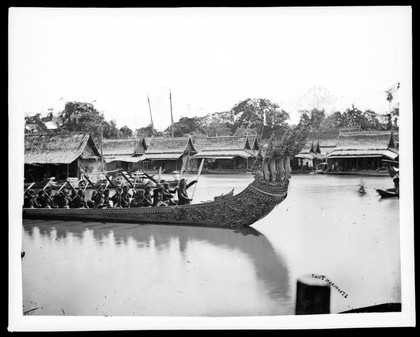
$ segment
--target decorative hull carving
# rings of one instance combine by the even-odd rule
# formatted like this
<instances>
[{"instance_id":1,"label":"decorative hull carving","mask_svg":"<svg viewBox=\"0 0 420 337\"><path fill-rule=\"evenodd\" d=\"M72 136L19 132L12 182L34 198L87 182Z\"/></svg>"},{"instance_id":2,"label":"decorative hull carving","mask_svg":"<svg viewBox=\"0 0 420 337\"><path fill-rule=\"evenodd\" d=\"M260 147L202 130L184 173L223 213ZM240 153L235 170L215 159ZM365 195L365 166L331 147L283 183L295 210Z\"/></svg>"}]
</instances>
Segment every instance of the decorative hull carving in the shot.
<instances>
[{"instance_id":1,"label":"decorative hull carving","mask_svg":"<svg viewBox=\"0 0 420 337\"><path fill-rule=\"evenodd\" d=\"M55 208L49 209L23 209L23 218L36 219L47 219L93 221L110 222L153 223L184 225L191 225L232 228L239 227L248 227L271 212L274 208L286 198L287 194L289 181L285 179L281 182L266 182L260 176L256 175L254 181L244 190L238 194L210 202L189 205L145 208L129 208L117 209L113 208L101 209L59 209Z\"/></svg>"}]
</instances>

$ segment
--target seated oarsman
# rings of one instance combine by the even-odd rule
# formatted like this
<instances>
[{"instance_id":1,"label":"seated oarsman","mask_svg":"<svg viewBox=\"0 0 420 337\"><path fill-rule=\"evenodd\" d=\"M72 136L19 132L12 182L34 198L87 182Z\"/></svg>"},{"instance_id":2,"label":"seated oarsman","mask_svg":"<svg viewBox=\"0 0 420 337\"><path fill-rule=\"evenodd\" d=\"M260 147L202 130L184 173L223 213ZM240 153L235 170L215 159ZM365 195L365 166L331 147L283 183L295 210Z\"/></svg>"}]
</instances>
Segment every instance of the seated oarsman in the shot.
<instances>
[{"instance_id":1,"label":"seated oarsman","mask_svg":"<svg viewBox=\"0 0 420 337\"><path fill-rule=\"evenodd\" d=\"M148 184L145 188L145 191L144 195L145 199L143 203L143 207L151 207L153 204L152 196L151 192L152 190L150 186Z\"/></svg>"},{"instance_id":2,"label":"seated oarsman","mask_svg":"<svg viewBox=\"0 0 420 337\"><path fill-rule=\"evenodd\" d=\"M163 180L162 188L163 198L163 202L167 205L175 205L178 203L173 200L174 198L173 194L176 193L176 189L170 189L169 185L170 184L164 181Z\"/></svg>"},{"instance_id":3,"label":"seated oarsman","mask_svg":"<svg viewBox=\"0 0 420 337\"><path fill-rule=\"evenodd\" d=\"M152 206L155 207L168 206L164 203L163 198L163 193L162 186L157 186L153 191L153 202Z\"/></svg>"},{"instance_id":4,"label":"seated oarsman","mask_svg":"<svg viewBox=\"0 0 420 337\"><path fill-rule=\"evenodd\" d=\"M144 192L146 192L142 189L139 189L134 191L133 199L131 200L130 207L142 207L145 199Z\"/></svg>"},{"instance_id":5,"label":"seated oarsman","mask_svg":"<svg viewBox=\"0 0 420 337\"><path fill-rule=\"evenodd\" d=\"M94 204L93 207L96 208L103 208L104 204L104 201L103 188L100 184L97 188L96 194L91 198Z\"/></svg>"},{"instance_id":6,"label":"seated oarsman","mask_svg":"<svg viewBox=\"0 0 420 337\"><path fill-rule=\"evenodd\" d=\"M70 196L70 200L69 204L70 208L75 208L74 206L74 202L75 198L77 195L77 193L75 189L71 189Z\"/></svg>"},{"instance_id":7,"label":"seated oarsman","mask_svg":"<svg viewBox=\"0 0 420 337\"><path fill-rule=\"evenodd\" d=\"M117 187L116 190L115 194L110 198L113 203L114 207L118 208L122 208L123 207L122 204L123 201L122 198L123 189L121 187Z\"/></svg>"},{"instance_id":8,"label":"seated oarsman","mask_svg":"<svg viewBox=\"0 0 420 337\"><path fill-rule=\"evenodd\" d=\"M53 208L57 207L57 206L51 197L52 191L51 193L51 188L46 188L45 191L41 190L38 195L37 200L43 209L44 208Z\"/></svg>"},{"instance_id":9,"label":"seated oarsman","mask_svg":"<svg viewBox=\"0 0 420 337\"><path fill-rule=\"evenodd\" d=\"M71 202L72 208L89 208L85 199L85 193L82 191L84 190L79 189L77 192L76 196L72 199L72 204Z\"/></svg>"},{"instance_id":10,"label":"seated oarsman","mask_svg":"<svg viewBox=\"0 0 420 337\"><path fill-rule=\"evenodd\" d=\"M69 208L69 205L71 201L68 190L67 189L63 189L63 190L56 194L53 199L58 208Z\"/></svg>"},{"instance_id":11,"label":"seated oarsman","mask_svg":"<svg viewBox=\"0 0 420 337\"><path fill-rule=\"evenodd\" d=\"M104 199L103 208L108 208L113 206L113 203L111 199L110 198L110 194L109 196L110 191L109 189L105 189L104 192L104 196L103 194Z\"/></svg>"},{"instance_id":12,"label":"seated oarsman","mask_svg":"<svg viewBox=\"0 0 420 337\"><path fill-rule=\"evenodd\" d=\"M97 192L98 191L94 190L91 195L90 199L87 199L86 201L89 208L94 208L94 202Z\"/></svg>"},{"instance_id":13,"label":"seated oarsman","mask_svg":"<svg viewBox=\"0 0 420 337\"><path fill-rule=\"evenodd\" d=\"M182 205L189 204L191 203L192 199L189 198L187 191L187 189L197 182L197 180L194 180L187 184L186 179L184 179L184 178L180 180L179 185L177 189L178 197L178 205Z\"/></svg>"},{"instance_id":14,"label":"seated oarsman","mask_svg":"<svg viewBox=\"0 0 420 337\"><path fill-rule=\"evenodd\" d=\"M43 201L44 197L44 193L41 189L39 192L38 190L38 194L35 199L35 204L37 205L36 208L43 208L44 206Z\"/></svg>"},{"instance_id":15,"label":"seated oarsman","mask_svg":"<svg viewBox=\"0 0 420 337\"><path fill-rule=\"evenodd\" d=\"M130 205L130 201L132 196L131 195L129 192L129 187L128 185L124 185L123 188L123 193L121 194L122 200L121 205L122 203L122 207L129 207Z\"/></svg>"},{"instance_id":16,"label":"seated oarsman","mask_svg":"<svg viewBox=\"0 0 420 337\"><path fill-rule=\"evenodd\" d=\"M31 189L30 189L26 191L24 197L24 203L23 207L26 208L35 208L36 206L36 197L35 192Z\"/></svg>"}]
</instances>

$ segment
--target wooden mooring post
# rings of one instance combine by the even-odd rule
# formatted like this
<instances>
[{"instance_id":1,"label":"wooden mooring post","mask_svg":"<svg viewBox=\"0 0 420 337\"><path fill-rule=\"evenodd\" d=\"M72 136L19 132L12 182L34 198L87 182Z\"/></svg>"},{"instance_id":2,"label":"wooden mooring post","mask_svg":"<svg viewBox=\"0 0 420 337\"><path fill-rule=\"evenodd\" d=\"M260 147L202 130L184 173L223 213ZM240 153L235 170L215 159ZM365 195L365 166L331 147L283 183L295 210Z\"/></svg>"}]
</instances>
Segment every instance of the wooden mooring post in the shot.
<instances>
[{"instance_id":1,"label":"wooden mooring post","mask_svg":"<svg viewBox=\"0 0 420 337\"><path fill-rule=\"evenodd\" d=\"M314 277L315 276L310 274L300 277L297 281L296 303L295 314L297 315L320 314L330 314L330 294L331 292L329 283L321 279Z\"/></svg>"}]
</instances>

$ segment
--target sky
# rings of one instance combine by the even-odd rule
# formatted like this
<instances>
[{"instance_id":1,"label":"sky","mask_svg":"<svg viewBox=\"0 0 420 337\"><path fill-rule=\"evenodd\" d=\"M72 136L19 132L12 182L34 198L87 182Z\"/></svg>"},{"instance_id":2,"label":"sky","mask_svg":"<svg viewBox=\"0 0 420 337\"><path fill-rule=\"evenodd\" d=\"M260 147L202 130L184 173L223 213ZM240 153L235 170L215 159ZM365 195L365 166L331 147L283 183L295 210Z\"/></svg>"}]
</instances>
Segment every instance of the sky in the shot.
<instances>
[{"instance_id":1,"label":"sky","mask_svg":"<svg viewBox=\"0 0 420 337\"><path fill-rule=\"evenodd\" d=\"M409 7L320 7L316 8L213 8L137 9L15 8L10 9L9 44L9 82L11 109L14 117L52 110L56 113L62 111L66 101L79 101L90 102L110 120L115 119L119 128L125 125L134 130L150 124L149 97L155 129L164 129L171 124L169 93L171 89L173 118L203 116L210 113L230 110L234 105L247 98L268 98L290 113L292 121L298 121L298 109L310 108L314 95L327 92L331 99L324 103L327 111L342 110L354 104L361 109L369 108L379 113L386 113L389 109L385 91L400 81L402 90L410 90L406 65L411 44L411 11ZM393 102L398 103L398 91Z\"/></svg>"}]
</instances>

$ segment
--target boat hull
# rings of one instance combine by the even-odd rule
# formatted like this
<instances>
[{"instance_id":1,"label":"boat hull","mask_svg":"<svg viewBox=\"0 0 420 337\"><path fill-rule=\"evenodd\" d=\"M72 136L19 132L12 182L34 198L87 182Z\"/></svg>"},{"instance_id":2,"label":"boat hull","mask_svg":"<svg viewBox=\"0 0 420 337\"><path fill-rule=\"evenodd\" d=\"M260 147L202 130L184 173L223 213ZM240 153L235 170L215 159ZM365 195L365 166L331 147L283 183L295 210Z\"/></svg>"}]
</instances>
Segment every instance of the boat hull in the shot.
<instances>
[{"instance_id":1,"label":"boat hull","mask_svg":"<svg viewBox=\"0 0 420 337\"><path fill-rule=\"evenodd\" d=\"M285 180L281 183L271 183L256 178L246 189L236 195L204 203L178 206L156 207L89 209L66 209L62 208L44 209L23 209L23 218L32 219L46 219L92 221L108 222L153 223L184 225L191 225L232 228L239 227L248 227L271 212L274 208L286 198L287 194L289 181Z\"/></svg>"}]
</instances>

